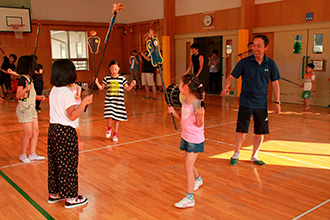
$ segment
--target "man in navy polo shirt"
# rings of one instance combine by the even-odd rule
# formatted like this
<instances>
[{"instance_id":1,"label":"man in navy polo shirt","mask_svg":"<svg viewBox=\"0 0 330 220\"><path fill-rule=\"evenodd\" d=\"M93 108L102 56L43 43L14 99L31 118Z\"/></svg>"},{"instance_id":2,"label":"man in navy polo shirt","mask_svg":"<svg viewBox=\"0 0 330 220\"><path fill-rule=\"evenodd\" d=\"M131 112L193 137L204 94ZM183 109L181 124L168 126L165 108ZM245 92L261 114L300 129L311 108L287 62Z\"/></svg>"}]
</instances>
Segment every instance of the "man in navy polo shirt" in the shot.
<instances>
[{"instance_id":1,"label":"man in navy polo shirt","mask_svg":"<svg viewBox=\"0 0 330 220\"><path fill-rule=\"evenodd\" d=\"M238 163L240 148L245 139L249 127L251 115L253 115L254 123L254 129L253 152L251 157L251 161L256 164L262 166L266 164L256 156L260 148L264 138L264 134L269 134L268 121L267 94L269 79L271 82L275 99L275 107L274 112L276 116L281 112L280 101L280 90L278 80L280 79L280 75L277 66L274 61L266 56L265 52L268 48L269 40L267 36L263 35L256 35L253 40L253 55L245 58L239 61L230 75L226 80L222 95L228 95L230 86L231 86L233 80L242 77L242 87L240 96L238 116L236 129L235 146L236 144L234 155L231 157L230 164L234 166Z\"/></svg>"}]
</instances>

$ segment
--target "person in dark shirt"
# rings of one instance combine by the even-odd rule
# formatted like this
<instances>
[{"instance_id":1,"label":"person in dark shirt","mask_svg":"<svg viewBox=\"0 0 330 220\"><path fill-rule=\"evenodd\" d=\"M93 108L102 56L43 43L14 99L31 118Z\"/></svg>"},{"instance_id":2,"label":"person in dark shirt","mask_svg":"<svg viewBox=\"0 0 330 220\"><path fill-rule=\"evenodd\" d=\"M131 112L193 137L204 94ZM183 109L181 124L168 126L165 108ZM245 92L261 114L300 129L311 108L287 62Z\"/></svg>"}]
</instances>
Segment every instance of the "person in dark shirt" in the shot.
<instances>
[{"instance_id":1,"label":"person in dark shirt","mask_svg":"<svg viewBox=\"0 0 330 220\"><path fill-rule=\"evenodd\" d=\"M197 76L202 84L204 83L204 79L201 74L203 70L204 62L204 57L203 55L199 53L199 44L195 43L193 43L190 47L192 54L190 64L188 68L184 74L182 75L185 75L191 72L191 70L193 70L193 74ZM203 89L204 90L202 99L205 99L205 90ZM203 86L204 88L204 85Z\"/></svg>"},{"instance_id":2,"label":"person in dark shirt","mask_svg":"<svg viewBox=\"0 0 330 220\"><path fill-rule=\"evenodd\" d=\"M264 134L269 134L268 121L268 111L267 94L269 81L271 81L273 91L275 100L275 107L274 112L276 116L281 112L280 101L280 89L278 80L281 78L276 63L265 55L265 52L268 48L269 40L267 36L263 35L256 35L253 40L253 55L247 57L239 61L230 75L226 80L222 95L228 95L230 91L230 87L233 80L242 77L242 87L239 102L239 108L236 129L236 136L235 140L236 144L234 155L230 158L230 164L234 166L238 163L240 148L245 139L249 127L251 115L253 115L254 125L254 131L253 150L251 158L251 162L261 166L266 164L256 156L264 139Z\"/></svg>"},{"instance_id":3,"label":"person in dark shirt","mask_svg":"<svg viewBox=\"0 0 330 220\"><path fill-rule=\"evenodd\" d=\"M204 57L199 52L199 46L197 43L193 43L190 48L192 53L191 60L190 64L188 68L184 74L184 75L190 73L190 72L193 68L193 72L198 78L201 73L203 69L204 63Z\"/></svg>"},{"instance_id":4,"label":"person in dark shirt","mask_svg":"<svg viewBox=\"0 0 330 220\"><path fill-rule=\"evenodd\" d=\"M44 85L43 78L43 66L36 61L38 60L37 56L35 56L35 60L37 64L37 65L35 69L35 73L32 77L32 79L34 83L34 87L37 95L42 95ZM37 111L37 112L41 111L40 105L41 101L41 100L36 100L36 104L35 108ZM31 55L32 57L35 55Z\"/></svg>"},{"instance_id":5,"label":"person in dark shirt","mask_svg":"<svg viewBox=\"0 0 330 220\"><path fill-rule=\"evenodd\" d=\"M11 73L7 71L10 69L13 71L15 71L16 67L15 68L15 63L17 59L17 56L14 54L10 54L8 58L2 48L0 48L0 52L2 53L3 58L3 62L1 66L0 75L0 85L3 89L4 87L2 87L4 85L5 87L9 96L11 101L14 101L13 97L12 99L11 82L11 76L10 78ZM3 97L3 94L1 94L0 93L1 97ZM15 75L16 75L16 73L12 73Z\"/></svg>"},{"instance_id":6,"label":"person in dark shirt","mask_svg":"<svg viewBox=\"0 0 330 220\"><path fill-rule=\"evenodd\" d=\"M152 95L153 93L151 100L156 100L156 87L155 83L154 78L155 67L152 65L151 61L151 57L150 53L146 50L145 52L141 52L142 64L142 71L141 76L142 86L144 86L146 91L146 96L142 98L146 99L149 98L150 94L149 90L149 86L153 87L152 88ZM154 34L152 30L150 30L145 36L145 40L146 44L147 42L151 37ZM146 47L148 46L146 45L145 45Z\"/></svg>"}]
</instances>

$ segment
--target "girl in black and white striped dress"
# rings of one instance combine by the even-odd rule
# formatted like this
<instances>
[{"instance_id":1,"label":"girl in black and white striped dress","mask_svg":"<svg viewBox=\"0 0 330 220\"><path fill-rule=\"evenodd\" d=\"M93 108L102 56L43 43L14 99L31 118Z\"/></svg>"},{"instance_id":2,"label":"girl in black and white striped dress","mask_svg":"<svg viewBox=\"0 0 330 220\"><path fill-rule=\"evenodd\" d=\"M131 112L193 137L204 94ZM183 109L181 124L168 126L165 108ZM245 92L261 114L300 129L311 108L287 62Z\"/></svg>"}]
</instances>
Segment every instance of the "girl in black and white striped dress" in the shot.
<instances>
[{"instance_id":1,"label":"girl in black and white striped dress","mask_svg":"<svg viewBox=\"0 0 330 220\"><path fill-rule=\"evenodd\" d=\"M129 92L136 84L135 80L132 81L130 86L128 86L127 81L125 77L119 75L120 65L118 61L115 60L110 62L109 67L110 71L110 75L105 76L103 80L101 85L96 77L95 82L100 90L104 90L106 86L108 89L105 99L104 118L107 119L108 128L106 134L106 138L110 138L111 134L112 127L112 119L114 119L114 126L113 141L118 141L117 133L119 126L119 121L127 121L127 114L125 106L124 97L124 89Z\"/></svg>"}]
</instances>

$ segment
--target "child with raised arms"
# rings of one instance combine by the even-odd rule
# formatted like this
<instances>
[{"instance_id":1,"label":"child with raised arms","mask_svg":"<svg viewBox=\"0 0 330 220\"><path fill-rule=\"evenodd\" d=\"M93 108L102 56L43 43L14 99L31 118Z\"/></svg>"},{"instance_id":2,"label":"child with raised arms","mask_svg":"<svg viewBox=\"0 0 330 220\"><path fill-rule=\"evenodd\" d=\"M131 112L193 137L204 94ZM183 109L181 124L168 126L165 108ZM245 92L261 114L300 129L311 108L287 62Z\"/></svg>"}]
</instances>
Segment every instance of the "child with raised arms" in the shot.
<instances>
[{"instance_id":1,"label":"child with raised arms","mask_svg":"<svg viewBox=\"0 0 330 220\"><path fill-rule=\"evenodd\" d=\"M36 99L44 100L45 96L36 94L30 74L32 70L33 62L33 58L30 56L23 56L19 58L17 68L17 72L20 76L17 89L16 96L18 100L18 104L16 109L16 113L19 123L21 123L24 131L24 135L21 144L21 153L19 158L23 163L27 163L34 160L42 160L46 158L36 154L36 150L39 132L37 112L35 108ZM30 142L30 152L29 156L25 153Z\"/></svg>"},{"instance_id":2,"label":"child with raised arms","mask_svg":"<svg viewBox=\"0 0 330 220\"><path fill-rule=\"evenodd\" d=\"M100 90L104 90L106 86L108 89L105 99L104 117L107 121L108 128L106 134L106 138L110 138L112 129L112 120L114 120L114 126L113 141L118 141L117 133L119 128L119 121L127 121L127 114L125 106L124 97L124 90L129 91L137 84L134 79L129 87L125 77L119 75L120 65L118 61L112 60L109 65L110 75L105 76L103 80L101 85L96 77L95 83Z\"/></svg>"},{"instance_id":3,"label":"child with raised arms","mask_svg":"<svg viewBox=\"0 0 330 220\"><path fill-rule=\"evenodd\" d=\"M186 208L195 206L194 193L204 182L195 167L195 163L199 153L204 152L204 120L205 110L203 106L203 95L202 84L199 83L198 77L192 74L186 74L181 77L179 88L180 93L186 97L183 101L182 105L181 116L171 107L167 108L169 113L173 113L175 117L181 121L182 128L180 148L184 153L184 165L187 181L187 189L186 196L180 201L174 204L175 207L180 208Z\"/></svg>"},{"instance_id":4,"label":"child with raised arms","mask_svg":"<svg viewBox=\"0 0 330 220\"><path fill-rule=\"evenodd\" d=\"M78 160L79 156L78 141L76 130L78 126L78 118L83 111L86 105L92 103L93 96L89 95L84 98L80 105L77 105L74 94L72 92L69 87L77 78L74 64L70 60L62 59L54 62L52 66L51 79L52 88L49 96L50 114L50 123L48 133L48 193L49 191L48 203L56 203L65 199L65 208L72 208L86 204L88 199L78 194Z\"/></svg>"}]
</instances>

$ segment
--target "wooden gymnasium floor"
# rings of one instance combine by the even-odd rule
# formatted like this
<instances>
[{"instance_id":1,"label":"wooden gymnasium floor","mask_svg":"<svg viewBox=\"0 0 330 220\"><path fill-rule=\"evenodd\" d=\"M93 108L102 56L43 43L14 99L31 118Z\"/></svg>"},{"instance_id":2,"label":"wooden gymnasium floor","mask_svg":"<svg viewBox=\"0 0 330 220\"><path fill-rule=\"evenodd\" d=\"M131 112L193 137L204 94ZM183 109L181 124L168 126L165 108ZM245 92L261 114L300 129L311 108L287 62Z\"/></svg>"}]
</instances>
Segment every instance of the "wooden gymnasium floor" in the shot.
<instances>
[{"instance_id":1,"label":"wooden gymnasium floor","mask_svg":"<svg viewBox=\"0 0 330 220\"><path fill-rule=\"evenodd\" d=\"M94 102L80 118L80 129L84 145L80 150L79 167L79 192L89 198L88 205L70 210L65 210L63 202L51 205L47 203L47 160L23 165L18 159L23 131L15 115L16 102L11 103L7 101L0 107L0 147L0 219L43 219L47 216L59 219L243 219L330 219L330 108L312 107L309 112L302 113L301 105L289 104L282 104L282 114L276 117L270 114L270 126L271 134L267 135L258 156L268 164L264 167L259 167L249 162L253 134L250 130L242 150L239 163L236 167L229 166L229 159L233 152L237 106L237 99L214 96L207 96L206 101L205 133L206 137L205 152L199 156L196 166L203 178L205 184L195 193L196 207L182 210L174 208L173 204L183 198L187 189L183 164L183 156L179 149L180 130L175 131L163 99L163 94L159 92L157 101L140 99L145 94L140 91L133 91L125 95L129 121L120 123L119 140L117 144L105 138L106 122L103 118L103 101L104 93L95 94ZM47 155L48 101L43 101L39 115L40 132L37 151L41 155Z\"/></svg>"}]
</instances>

